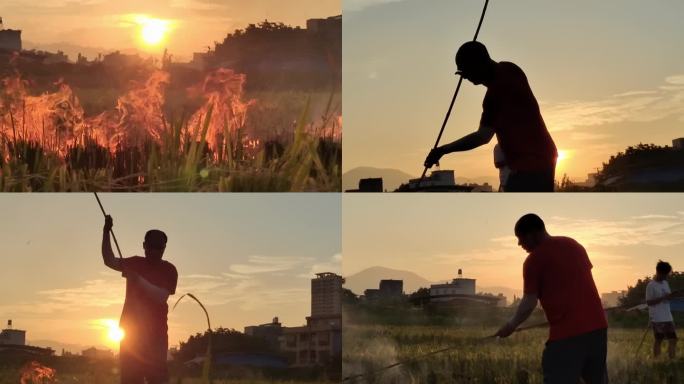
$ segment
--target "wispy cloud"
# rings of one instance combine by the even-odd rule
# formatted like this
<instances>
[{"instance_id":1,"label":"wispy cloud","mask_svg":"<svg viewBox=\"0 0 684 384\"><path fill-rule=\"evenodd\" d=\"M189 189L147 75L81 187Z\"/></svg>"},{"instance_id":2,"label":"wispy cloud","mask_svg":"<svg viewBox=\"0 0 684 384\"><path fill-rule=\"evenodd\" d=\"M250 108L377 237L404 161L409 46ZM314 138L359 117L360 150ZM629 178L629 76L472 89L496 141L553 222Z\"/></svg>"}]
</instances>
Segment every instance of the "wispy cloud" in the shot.
<instances>
[{"instance_id":1,"label":"wispy cloud","mask_svg":"<svg viewBox=\"0 0 684 384\"><path fill-rule=\"evenodd\" d=\"M299 275L299 277L306 278L313 278L316 273L331 272L341 274L342 259L342 255L338 253L334 255L328 259L313 263L307 272Z\"/></svg>"},{"instance_id":2,"label":"wispy cloud","mask_svg":"<svg viewBox=\"0 0 684 384\"><path fill-rule=\"evenodd\" d=\"M547 125L552 132L573 130L579 127L584 127L623 122L650 122L670 116L675 116L684 122L684 79L684 75L675 75L666 77L663 84L651 90L639 90L626 92L614 95L604 99L585 101L581 100L556 103L541 103ZM597 139L605 139L605 137L597 137Z\"/></svg>"},{"instance_id":3,"label":"wispy cloud","mask_svg":"<svg viewBox=\"0 0 684 384\"><path fill-rule=\"evenodd\" d=\"M248 257L248 262L244 263L234 264L230 266L230 271L239 274L256 274L291 270L301 266L306 263L312 262L313 258L292 256L289 257L285 256L265 256L255 255Z\"/></svg>"},{"instance_id":4,"label":"wispy cloud","mask_svg":"<svg viewBox=\"0 0 684 384\"><path fill-rule=\"evenodd\" d=\"M627 219L612 220L590 219L582 219L555 217L546 226L552 228L554 233L571 235L587 246L624 246L639 245L670 246L684 243L684 218L665 215L644 215Z\"/></svg>"},{"instance_id":5,"label":"wispy cloud","mask_svg":"<svg viewBox=\"0 0 684 384\"><path fill-rule=\"evenodd\" d=\"M104 308L113 305L122 305L124 298L124 283L113 278L108 279L99 279L87 280L76 286L37 291L38 299L29 301L0 305L0 312L10 313L18 317L24 316L28 317L43 316L60 313L71 312L77 312L83 310L92 310L96 308Z\"/></svg>"}]
</instances>

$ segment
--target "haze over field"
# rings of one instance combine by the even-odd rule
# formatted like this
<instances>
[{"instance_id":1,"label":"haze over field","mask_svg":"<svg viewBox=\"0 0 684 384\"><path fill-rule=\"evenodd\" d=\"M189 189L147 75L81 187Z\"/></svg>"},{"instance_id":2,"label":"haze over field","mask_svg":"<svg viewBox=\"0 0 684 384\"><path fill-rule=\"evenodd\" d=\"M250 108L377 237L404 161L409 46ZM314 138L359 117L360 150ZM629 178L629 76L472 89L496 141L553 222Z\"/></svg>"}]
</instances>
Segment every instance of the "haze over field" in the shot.
<instances>
[{"instance_id":1,"label":"haze over field","mask_svg":"<svg viewBox=\"0 0 684 384\"><path fill-rule=\"evenodd\" d=\"M365 195L345 194L344 199L343 234L344 254L343 273L349 276L374 266L414 272L429 281L445 281L455 278L460 267L465 277L476 278L478 287L499 287L522 288L522 264L527 254L518 244L512 230L519 216L531 212L537 213L544 219L551 234L572 237L584 245L594 266L593 273L599 292L622 290L635 283L637 279L653 275L656 262L660 259L669 261L677 272L684 269L684 256L680 250L684 241L684 201L676 194L584 194L495 196L478 194L454 195Z\"/></svg>"},{"instance_id":2,"label":"haze over field","mask_svg":"<svg viewBox=\"0 0 684 384\"><path fill-rule=\"evenodd\" d=\"M513 61L524 70L540 105L543 116L560 152L557 174L558 178L567 173L573 180L583 181L614 154L640 142L671 146L672 139L683 136L684 118L684 52L682 46L684 3L676 0L652 2L629 0L554 2L524 1L491 1L479 37L488 48L494 61ZM472 38L485 1L419 0L345 0L343 70L345 117L344 172L359 167L393 168L415 176L420 174L425 157L433 145L458 79L455 75L454 55L459 45ZM443 145L477 129L486 88L465 81L442 139ZM457 177L498 179L493 162L493 142L469 153L452 154L441 160L442 169L454 169Z\"/></svg>"},{"instance_id":3,"label":"haze over field","mask_svg":"<svg viewBox=\"0 0 684 384\"><path fill-rule=\"evenodd\" d=\"M168 299L170 308L183 293L193 293L206 305L215 327L234 328L242 332L244 326L266 323L277 315L285 326L301 326L310 312L310 279L318 272L326 271L340 273L340 197L333 195L243 195L193 194L100 194L105 209L114 216L114 228L124 256L143 255L142 243L145 231L154 228L164 230L169 238L164 258L175 265L179 273L177 293ZM103 217L92 194L12 194L0 196L0 207L8 219L0 223L0 243L3 247L3 265L0 271L0 288L4 293L0 309L0 319L13 319L15 328L27 330L27 339L46 346L48 340L73 345L118 347L110 334L120 315L124 297L125 281L118 273L104 266L100 252ZM174 345L207 327L204 315L197 304L188 299L169 315L169 344Z\"/></svg>"}]
</instances>

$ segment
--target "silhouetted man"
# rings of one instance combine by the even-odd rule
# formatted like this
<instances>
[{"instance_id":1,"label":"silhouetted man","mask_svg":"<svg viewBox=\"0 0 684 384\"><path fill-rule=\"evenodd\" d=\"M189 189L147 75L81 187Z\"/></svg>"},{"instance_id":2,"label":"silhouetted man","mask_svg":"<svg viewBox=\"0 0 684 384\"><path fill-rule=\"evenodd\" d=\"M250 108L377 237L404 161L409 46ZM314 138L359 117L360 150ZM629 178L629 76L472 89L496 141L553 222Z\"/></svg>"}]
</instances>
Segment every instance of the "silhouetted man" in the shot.
<instances>
[{"instance_id":1,"label":"silhouetted man","mask_svg":"<svg viewBox=\"0 0 684 384\"><path fill-rule=\"evenodd\" d=\"M554 188L554 181L557 150L542 118L538 104L531 90L524 72L515 64L508 62L497 62L491 59L485 46L478 42L467 42L460 47L456 56L456 64L462 77L477 85L483 84L487 89L483 104L483 110L478 130L455 141L433 149L427 157L424 164L427 168L438 163L443 155L454 152L467 151L489 143L495 134L511 172L502 190L509 192L552 192Z\"/></svg>"},{"instance_id":2,"label":"silhouetted man","mask_svg":"<svg viewBox=\"0 0 684 384\"><path fill-rule=\"evenodd\" d=\"M163 231L151 230L146 233L143 245L145 257L136 256L120 259L116 258L112 250L109 233L113 225L112 217L107 214L103 231L102 254L105 265L117 271L121 271L127 280L125 301L119 325L124 331L124 337L120 345L120 370L122 384L143 384L145 380L149 384L157 384L168 383L167 357L168 343L167 327L168 297L175 293L177 282L177 271L173 265L162 258L166 245L167 238Z\"/></svg>"},{"instance_id":3,"label":"silhouetted man","mask_svg":"<svg viewBox=\"0 0 684 384\"><path fill-rule=\"evenodd\" d=\"M660 356L662 340L666 339L669 340L668 347L668 354L670 358L674 359L676 355L676 347L677 339L673 317L671 312L669 300L672 296L671 290L667 281L667 277L672 272L672 268L668 262L659 261L656 266L656 274L654 279L649 282L646 288L646 301L649 311L649 317L653 330L655 339L653 349L654 358Z\"/></svg>"},{"instance_id":4,"label":"silhouetted man","mask_svg":"<svg viewBox=\"0 0 684 384\"><path fill-rule=\"evenodd\" d=\"M549 336L542 357L542 365L545 384L577 384L581 376L586 384L607 384L606 364L607 344L607 323L598 292L591 273L592 265L584 248L574 240L568 237L552 236L546 231L544 222L538 215L528 214L519 219L515 226L515 234L521 247L529 253L523 265L524 295L513 318L495 334L500 337L507 337L529 317L540 301L550 327Z\"/></svg>"}]
</instances>

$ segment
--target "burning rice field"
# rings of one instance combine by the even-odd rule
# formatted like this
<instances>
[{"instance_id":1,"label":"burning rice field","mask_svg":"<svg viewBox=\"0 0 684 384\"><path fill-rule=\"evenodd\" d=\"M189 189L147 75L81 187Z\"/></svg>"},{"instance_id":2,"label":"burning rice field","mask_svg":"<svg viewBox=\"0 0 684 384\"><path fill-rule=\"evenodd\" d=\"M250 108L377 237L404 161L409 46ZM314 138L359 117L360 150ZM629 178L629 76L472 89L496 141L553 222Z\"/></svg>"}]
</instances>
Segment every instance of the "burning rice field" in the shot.
<instances>
[{"instance_id":1,"label":"burning rice field","mask_svg":"<svg viewBox=\"0 0 684 384\"><path fill-rule=\"evenodd\" d=\"M98 113L86 113L85 107L101 100L80 100L75 90L63 81L56 81L48 91L40 93L33 88L31 80L17 73L0 81L0 190L20 192L29 191L339 191L341 187L341 109L340 92L262 91L248 94L245 90L246 76L223 67L207 73L201 82L174 93L170 91L171 74L162 70L152 71L145 81L132 82L127 90L118 96L114 105ZM91 98L112 96L104 88L100 94L89 94Z\"/></svg>"},{"instance_id":2,"label":"burning rice field","mask_svg":"<svg viewBox=\"0 0 684 384\"><path fill-rule=\"evenodd\" d=\"M495 333L497 329L477 327L407 326L345 325L343 339L344 344L343 375L346 383L366 384L431 383L494 383L529 384L542 383L541 366L541 356L548 329L528 330L500 340L485 337ZM608 355L608 367L609 381L613 383L644 383L661 384L680 383L684 381L684 348L679 342L677 359L671 361L664 357L657 359L651 357L653 337L650 332L641 346L640 345L645 329L609 328ZM426 353L450 347L454 348L445 352L423 357ZM376 371L400 361L407 363L380 372Z\"/></svg>"}]
</instances>

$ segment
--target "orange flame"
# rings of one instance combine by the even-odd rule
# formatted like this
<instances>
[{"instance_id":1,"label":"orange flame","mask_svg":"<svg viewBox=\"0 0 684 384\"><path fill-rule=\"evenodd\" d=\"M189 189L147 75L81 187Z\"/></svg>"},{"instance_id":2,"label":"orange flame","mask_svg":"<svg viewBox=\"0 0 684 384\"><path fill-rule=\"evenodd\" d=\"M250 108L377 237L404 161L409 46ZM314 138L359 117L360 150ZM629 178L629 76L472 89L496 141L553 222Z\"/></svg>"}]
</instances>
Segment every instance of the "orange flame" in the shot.
<instances>
[{"instance_id":1,"label":"orange flame","mask_svg":"<svg viewBox=\"0 0 684 384\"><path fill-rule=\"evenodd\" d=\"M31 361L22 367L21 371L20 382L22 384L52 383L56 382L56 370L52 368L43 365L35 361Z\"/></svg>"},{"instance_id":2,"label":"orange flame","mask_svg":"<svg viewBox=\"0 0 684 384\"><path fill-rule=\"evenodd\" d=\"M246 78L245 74L237 74L232 69L219 68L206 76L200 88L190 89L192 93L201 92L208 100L189 120L189 127L194 130L201 129L210 106L213 110L208 126L206 137L209 148L215 151L226 142L226 135L232 135L239 129L244 128L248 108L256 102L253 100L243 101L244 89ZM242 144L254 148L257 142L244 136ZM199 136L199 132L193 132L194 135Z\"/></svg>"},{"instance_id":3,"label":"orange flame","mask_svg":"<svg viewBox=\"0 0 684 384\"><path fill-rule=\"evenodd\" d=\"M78 98L70 87L60 80L56 84L58 89L54 92L30 97L28 82L17 74L13 77L2 79L0 94L0 134L9 139L34 141L64 157L69 147L91 140L115 153L118 148L139 146L149 141L160 143L166 131L171 129L165 120L163 109L165 103L166 89L170 82L170 74L162 70L155 70L144 83L135 83L132 88L118 99L115 108L91 117L86 116ZM255 101L243 99L246 76L225 68L219 68L207 74L203 82L187 90L190 96L200 96L206 101L188 120L186 126L190 134L181 138L181 144L186 145L188 140L199 140L210 107L212 114L207 126L206 138L207 146L215 154L241 146L247 156L252 156L258 152L261 146L261 139L247 136L244 129L248 111ZM323 117L323 124L309 123L305 129L312 135L337 139L341 137L342 116L338 112L331 116Z\"/></svg>"},{"instance_id":4,"label":"orange flame","mask_svg":"<svg viewBox=\"0 0 684 384\"><path fill-rule=\"evenodd\" d=\"M166 127L162 109L165 99L164 89L169 83L169 73L157 69L143 84L138 84L132 89L118 99L116 108L112 111L106 111L95 117L87 120L87 124L93 136L98 143L109 148L113 151L120 146L136 146L141 145L149 139L159 142Z\"/></svg>"},{"instance_id":5,"label":"orange flame","mask_svg":"<svg viewBox=\"0 0 684 384\"><path fill-rule=\"evenodd\" d=\"M55 83L58 87L58 91L35 96L28 96L28 82L17 75L16 77L3 79L4 91L4 112L0 117L0 126L4 134L9 135L14 139L33 140L42 143L44 147L52 148L60 152L73 143L83 132L83 119L84 113L79 101L69 86L60 81Z\"/></svg>"}]
</instances>

